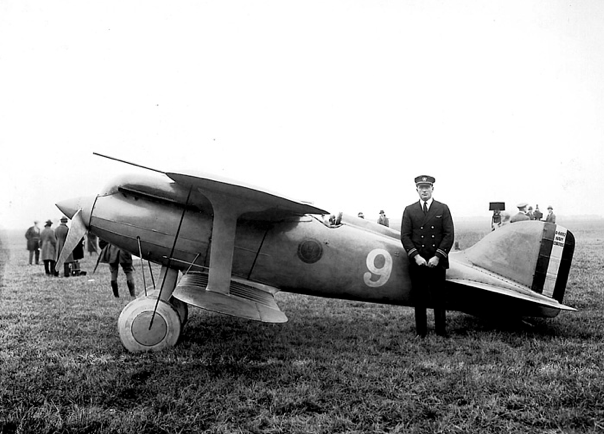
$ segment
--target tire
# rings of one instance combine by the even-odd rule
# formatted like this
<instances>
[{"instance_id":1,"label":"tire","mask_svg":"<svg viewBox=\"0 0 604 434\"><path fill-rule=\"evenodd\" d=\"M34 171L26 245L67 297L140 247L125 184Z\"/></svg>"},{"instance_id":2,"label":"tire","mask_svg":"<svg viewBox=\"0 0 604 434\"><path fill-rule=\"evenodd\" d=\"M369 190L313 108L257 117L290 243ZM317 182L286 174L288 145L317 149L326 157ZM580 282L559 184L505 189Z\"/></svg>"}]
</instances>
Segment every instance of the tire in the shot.
<instances>
[{"instance_id":1,"label":"tire","mask_svg":"<svg viewBox=\"0 0 604 434\"><path fill-rule=\"evenodd\" d=\"M156 298L147 296L138 298L129 303L123 310L118 320L118 331L123 345L129 352L157 352L175 346L181 334L182 327L180 316L174 307L170 304ZM153 318L151 329L148 328ZM157 304L157 309L154 313Z\"/></svg>"}]
</instances>

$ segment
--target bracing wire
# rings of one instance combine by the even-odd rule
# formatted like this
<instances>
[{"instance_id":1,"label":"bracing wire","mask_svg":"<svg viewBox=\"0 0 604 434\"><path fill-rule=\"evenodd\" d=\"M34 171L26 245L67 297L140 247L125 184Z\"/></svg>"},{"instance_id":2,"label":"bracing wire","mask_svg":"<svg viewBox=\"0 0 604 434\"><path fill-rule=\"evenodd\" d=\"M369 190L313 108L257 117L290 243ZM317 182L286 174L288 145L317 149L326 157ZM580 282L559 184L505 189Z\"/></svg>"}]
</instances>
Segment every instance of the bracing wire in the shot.
<instances>
[{"instance_id":1,"label":"bracing wire","mask_svg":"<svg viewBox=\"0 0 604 434\"><path fill-rule=\"evenodd\" d=\"M141 268L143 281L143 285L145 293L145 296L147 296L147 289L145 277L144 266L144 262L142 252L141 244L141 240L140 236L137 236L137 240L138 246L139 256L141 263Z\"/></svg>"}]
</instances>

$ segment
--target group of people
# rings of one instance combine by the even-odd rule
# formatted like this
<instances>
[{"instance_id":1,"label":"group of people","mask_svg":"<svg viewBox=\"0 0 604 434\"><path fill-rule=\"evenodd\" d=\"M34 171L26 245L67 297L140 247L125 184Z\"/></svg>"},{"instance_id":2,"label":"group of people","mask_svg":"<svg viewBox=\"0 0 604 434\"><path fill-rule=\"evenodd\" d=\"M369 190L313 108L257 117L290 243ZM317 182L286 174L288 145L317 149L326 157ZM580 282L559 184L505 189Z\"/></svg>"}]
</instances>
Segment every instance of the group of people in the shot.
<instances>
[{"instance_id":1,"label":"group of people","mask_svg":"<svg viewBox=\"0 0 604 434\"><path fill-rule=\"evenodd\" d=\"M511 216L510 223L518 222L519 221L536 220L541 221L543 217L543 213L539 210L539 206L537 204L535 210L525 202L520 202L517 206L519 212L512 217ZM548 214L544 217L546 222L556 223L556 217L553 211L553 207L548 205Z\"/></svg>"},{"instance_id":2,"label":"group of people","mask_svg":"<svg viewBox=\"0 0 604 434\"><path fill-rule=\"evenodd\" d=\"M34 225L26 230L25 236L29 253L29 265L38 264L43 261L46 275L56 277L60 275L59 271L54 270L65 244L69 230L67 217L61 217L59 227L52 229L53 221L47 220L43 229L39 230L38 221L34 221ZM111 275L111 286L114 297L119 297L118 282L118 272L120 265L125 274L130 296L135 297L135 283L133 274L134 268L131 254L103 241L98 241L94 234L86 233L87 249L90 255L98 251L98 247L102 248L98 262L109 264ZM84 258L84 236L64 261L63 270L63 277L86 275L86 272L81 270L79 261Z\"/></svg>"},{"instance_id":3,"label":"group of people","mask_svg":"<svg viewBox=\"0 0 604 434\"><path fill-rule=\"evenodd\" d=\"M52 229L53 221L47 220L43 229L41 231L38 225L38 221L34 221L34 225L26 230L25 236L29 253L29 265L33 265L34 258L37 266L41 259L44 265L46 276L59 276L59 272L54 269L65 243L69 229L67 225L68 220L65 216L60 219L60 224L56 229ZM64 266L63 275L67 277L80 274L79 261L84 258L83 238L66 260Z\"/></svg>"},{"instance_id":4,"label":"group of people","mask_svg":"<svg viewBox=\"0 0 604 434\"><path fill-rule=\"evenodd\" d=\"M378 220L377 218L377 223L384 226L389 227L389 220L387 216L386 215L384 210L380 210ZM357 216L358 218L365 219L364 214L363 212L359 212Z\"/></svg>"},{"instance_id":5,"label":"group of people","mask_svg":"<svg viewBox=\"0 0 604 434\"><path fill-rule=\"evenodd\" d=\"M514 216L510 216L510 214L497 209L493 210L493 215L491 221L491 229L494 230L509 223L512 223L520 221L527 221L532 220L556 223L556 216L553 212L553 207L548 205L548 213L543 219L544 215L540 210L538 203L534 209L525 202L522 202L517 205L518 211Z\"/></svg>"}]
</instances>

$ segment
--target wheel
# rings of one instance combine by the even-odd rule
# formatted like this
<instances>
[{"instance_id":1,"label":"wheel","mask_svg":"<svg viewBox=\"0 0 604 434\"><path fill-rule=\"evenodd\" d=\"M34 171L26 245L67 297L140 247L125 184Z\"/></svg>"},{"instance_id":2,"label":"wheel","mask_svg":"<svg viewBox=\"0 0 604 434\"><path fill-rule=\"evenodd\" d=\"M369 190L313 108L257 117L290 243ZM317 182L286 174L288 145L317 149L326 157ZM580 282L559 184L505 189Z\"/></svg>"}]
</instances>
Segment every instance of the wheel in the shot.
<instances>
[{"instance_id":1,"label":"wheel","mask_svg":"<svg viewBox=\"0 0 604 434\"><path fill-rule=\"evenodd\" d=\"M136 352L159 351L176 345L181 333L181 322L179 314L173 306L155 297L141 297L130 302L123 310L118 320L118 331L123 345L129 352ZM157 309L153 317L153 313L157 302Z\"/></svg>"},{"instance_id":2,"label":"wheel","mask_svg":"<svg viewBox=\"0 0 604 434\"><path fill-rule=\"evenodd\" d=\"M188 304L177 299L172 296L169 300L171 305L175 308L178 313L180 317L181 325L182 329L188 321ZM159 290L157 289L147 288L147 297L153 297L157 298L159 295Z\"/></svg>"}]
</instances>

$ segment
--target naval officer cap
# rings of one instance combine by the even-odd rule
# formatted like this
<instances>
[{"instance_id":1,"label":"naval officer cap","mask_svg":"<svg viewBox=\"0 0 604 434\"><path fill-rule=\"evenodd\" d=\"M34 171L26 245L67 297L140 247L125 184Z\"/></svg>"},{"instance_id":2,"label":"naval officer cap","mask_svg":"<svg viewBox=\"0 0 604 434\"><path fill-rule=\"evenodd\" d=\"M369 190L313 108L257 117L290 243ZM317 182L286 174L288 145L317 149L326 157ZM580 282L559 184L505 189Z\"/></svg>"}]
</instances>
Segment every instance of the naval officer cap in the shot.
<instances>
[{"instance_id":1,"label":"naval officer cap","mask_svg":"<svg viewBox=\"0 0 604 434\"><path fill-rule=\"evenodd\" d=\"M415 182L416 186L419 185L433 185L435 181L435 178L431 176L425 175L420 175L415 178Z\"/></svg>"},{"instance_id":2,"label":"naval officer cap","mask_svg":"<svg viewBox=\"0 0 604 434\"><path fill-rule=\"evenodd\" d=\"M525 202L521 202L517 204L517 208L521 209L527 206L529 204Z\"/></svg>"}]
</instances>

